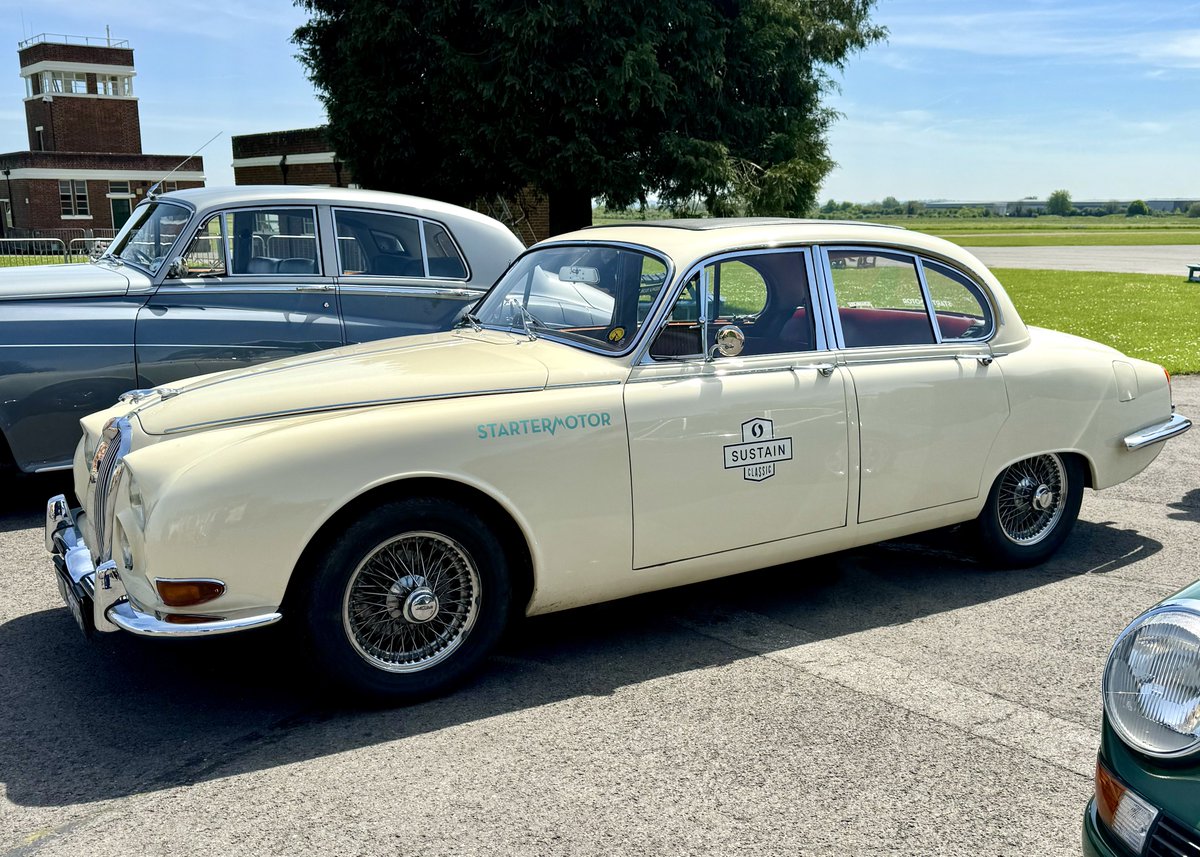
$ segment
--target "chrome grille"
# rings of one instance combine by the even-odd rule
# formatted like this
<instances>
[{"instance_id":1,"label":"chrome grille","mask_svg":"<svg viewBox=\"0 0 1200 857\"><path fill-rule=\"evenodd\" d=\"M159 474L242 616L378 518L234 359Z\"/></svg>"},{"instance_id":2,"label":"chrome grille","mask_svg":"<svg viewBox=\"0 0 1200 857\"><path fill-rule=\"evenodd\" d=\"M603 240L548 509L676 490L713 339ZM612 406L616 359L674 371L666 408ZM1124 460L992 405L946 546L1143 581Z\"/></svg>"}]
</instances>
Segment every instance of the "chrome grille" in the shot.
<instances>
[{"instance_id":1,"label":"chrome grille","mask_svg":"<svg viewBox=\"0 0 1200 857\"><path fill-rule=\"evenodd\" d=\"M1200 857L1200 832L1181 823L1161 813L1160 818L1151 832L1149 845L1145 853L1151 857Z\"/></svg>"},{"instance_id":2,"label":"chrome grille","mask_svg":"<svg viewBox=\"0 0 1200 857\"><path fill-rule=\"evenodd\" d=\"M101 442L105 444L102 456L95 466L93 505L90 514L96 537L96 547L99 554L98 561L104 561L111 558L111 548L108 540L113 511L111 507L110 498L119 462L128 451L130 436L128 420L122 418L111 421L104 429Z\"/></svg>"}]
</instances>

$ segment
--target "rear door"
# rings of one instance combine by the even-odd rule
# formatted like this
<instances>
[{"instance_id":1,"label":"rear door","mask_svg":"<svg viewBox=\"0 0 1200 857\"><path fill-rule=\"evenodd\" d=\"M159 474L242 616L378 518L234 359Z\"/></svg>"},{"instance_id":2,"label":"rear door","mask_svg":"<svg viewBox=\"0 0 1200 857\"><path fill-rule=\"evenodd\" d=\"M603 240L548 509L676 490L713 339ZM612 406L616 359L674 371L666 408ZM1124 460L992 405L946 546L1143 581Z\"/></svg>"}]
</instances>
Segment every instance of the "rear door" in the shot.
<instances>
[{"instance_id":1,"label":"rear door","mask_svg":"<svg viewBox=\"0 0 1200 857\"><path fill-rule=\"evenodd\" d=\"M342 331L337 309L335 280L325 269L318 239L318 210L312 206L261 206L229 209L210 216L200 224L183 257L184 268L163 279L153 296L139 312L136 324L136 355L139 386L152 386L191 376L224 370L342 345Z\"/></svg>"},{"instance_id":2,"label":"rear door","mask_svg":"<svg viewBox=\"0 0 1200 857\"><path fill-rule=\"evenodd\" d=\"M336 233L336 266L340 304L347 342L352 343L449 329L459 316L482 296L485 290L469 287L470 271L453 235L444 223L399 213L337 207L333 211Z\"/></svg>"}]
</instances>

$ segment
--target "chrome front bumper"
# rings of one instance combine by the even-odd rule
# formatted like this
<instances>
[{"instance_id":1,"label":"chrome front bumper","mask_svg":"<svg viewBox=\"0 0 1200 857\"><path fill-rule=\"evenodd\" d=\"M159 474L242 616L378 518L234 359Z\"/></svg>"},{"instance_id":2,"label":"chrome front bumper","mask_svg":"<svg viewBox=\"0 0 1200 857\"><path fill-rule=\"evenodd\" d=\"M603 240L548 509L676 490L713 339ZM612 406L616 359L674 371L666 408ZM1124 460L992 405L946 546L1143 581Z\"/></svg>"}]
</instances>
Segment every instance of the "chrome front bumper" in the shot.
<instances>
[{"instance_id":1,"label":"chrome front bumper","mask_svg":"<svg viewBox=\"0 0 1200 857\"><path fill-rule=\"evenodd\" d=\"M193 637L217 635L266 626L278 622L282 614L275 612L248 617L181 624L168 622L156 614L139 611L129 600L115 563L110 560L97 565L82 536L82 528L85 517L80 509L71 509L64 495L57 495L48 501L46 510L45 543L53 561L62 597L86 635L92 631L107 632L122 630L143 636L164 637Z\"/></svg>"},{"instance_id":2,"label":"chrome front bumper","mask_svg":"<svg viewBox=\"0 0 1200 857\"><path fill-rule=\"evenodd\" d=\"M1169 420L1165 422L1146 427L1124 438L1125 447L1130 450L1137 450L1153 444L1161 442L1186 432L1192 425L1191 421L1181 415L1173 413Z\"/></svg>"}]
</instances>

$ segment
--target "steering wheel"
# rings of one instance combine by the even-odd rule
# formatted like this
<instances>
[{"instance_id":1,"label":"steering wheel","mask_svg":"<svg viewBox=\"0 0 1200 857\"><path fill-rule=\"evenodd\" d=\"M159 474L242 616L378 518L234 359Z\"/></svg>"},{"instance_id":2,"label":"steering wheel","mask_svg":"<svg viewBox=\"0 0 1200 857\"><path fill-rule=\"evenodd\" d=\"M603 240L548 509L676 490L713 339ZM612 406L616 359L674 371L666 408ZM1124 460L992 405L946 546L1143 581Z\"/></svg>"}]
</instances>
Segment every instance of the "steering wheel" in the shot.
<instances>
[{"instance_id":1,"label":"steering wheel","mask_svg":"<svg viewBox=\"0 0 1200 857\"><path fill-rule=\"evenodd\" d=\"M130 246L128 249L134 257L135 261L136 261L148 268L153 268L155 259L149 255L149 254L137 247Z\"/></svg>"}]
</instances>

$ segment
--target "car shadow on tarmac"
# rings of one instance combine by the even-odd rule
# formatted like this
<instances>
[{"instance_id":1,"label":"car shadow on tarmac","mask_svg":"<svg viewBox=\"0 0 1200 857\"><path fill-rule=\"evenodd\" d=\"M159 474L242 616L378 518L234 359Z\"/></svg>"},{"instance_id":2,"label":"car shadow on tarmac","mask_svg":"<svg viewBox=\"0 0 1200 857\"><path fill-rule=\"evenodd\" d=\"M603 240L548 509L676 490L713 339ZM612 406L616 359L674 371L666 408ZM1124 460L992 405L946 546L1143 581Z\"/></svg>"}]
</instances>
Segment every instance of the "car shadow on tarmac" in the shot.
<instances>
[{"instance_id":1,"label":"car shadow on tarmac","mask_svg":"<svg viewBox=\"0 0 1200 857\"><path fill-rule=\"evenodd\" d=\"M366 708L325 690L279 628L199 641L150 641L121 634L101 635L85 643L64 607L23 615L0 626L0 773L10 802L29 806L76 805L164 789L307 760L581 696L607 696L624 686L753 657L750 651L695 633L695 627L744 610L772 620L771 646L787 648L995 600L1085 573L1106 573L1156 553L1161 543L1107 523L1080 522L1074 535L1050 563L1028 570L992 571L967 558L969 529L946 531L519 622L475 682L442 699L395 709ZM9 513L32 527L28 508Z\"/></svg>"}]
</instances>

